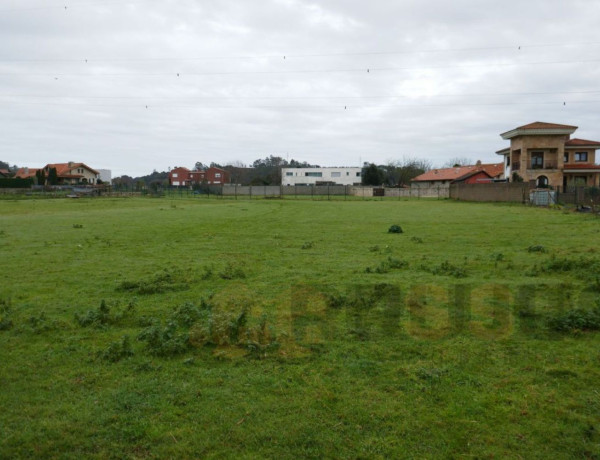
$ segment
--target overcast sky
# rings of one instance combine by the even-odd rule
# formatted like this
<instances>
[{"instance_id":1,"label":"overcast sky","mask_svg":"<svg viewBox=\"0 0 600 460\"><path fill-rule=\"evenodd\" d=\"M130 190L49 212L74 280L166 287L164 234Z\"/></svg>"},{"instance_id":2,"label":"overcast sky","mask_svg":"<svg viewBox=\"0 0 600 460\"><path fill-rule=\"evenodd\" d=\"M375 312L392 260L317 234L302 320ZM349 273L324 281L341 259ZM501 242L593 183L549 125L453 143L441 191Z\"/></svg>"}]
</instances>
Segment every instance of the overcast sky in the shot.
<instances>
[{"instance_id":1,"label":"overcast sky","mask_svg":"<svg viewBox=\"0 0 600 460\"><path fill-rule=\"evenodd\" d=\"M193 167L196 162L245 163L270 155L325 165L354 166L366 161L380 163L408 158L428 159L437 167L456 156L496 163L500 158L494 152L509 145L498 134L529 122L540 121L578 125L577 138L600 140L600 1L555 0L527 1L326 0L317 2L296 0L140 0L136 1L2 0L0 4L0 160L21 166L40 167L50 162L81 161L94 168L112 169L113 178L124 174L136 176L177 166Z\"/></svg>"}]
</instances>

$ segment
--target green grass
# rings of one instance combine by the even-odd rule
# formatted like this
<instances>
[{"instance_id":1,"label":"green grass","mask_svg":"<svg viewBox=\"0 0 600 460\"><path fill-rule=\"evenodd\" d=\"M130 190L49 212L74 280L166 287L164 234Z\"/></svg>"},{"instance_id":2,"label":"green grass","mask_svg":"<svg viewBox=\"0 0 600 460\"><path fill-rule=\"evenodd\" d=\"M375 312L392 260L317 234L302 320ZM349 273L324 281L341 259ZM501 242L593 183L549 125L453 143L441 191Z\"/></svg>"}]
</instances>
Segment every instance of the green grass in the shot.
<instances>
[{"instance_id":1,"label":"green grass","mask_svg":"<svg viewBox=\"0 0 600 460\"><path fill-rule=\"evenodd\" d=\"M599 220L593 216L512 205L416 200L328 201L132 198L0 201L0 251L2 266L0 301L0 458L214 457L251 458L389 458L600 458L600 335L595 329L600 290ZM387 233L391 225L401 225L403 234Z\"/></svg>"}]
</instances>

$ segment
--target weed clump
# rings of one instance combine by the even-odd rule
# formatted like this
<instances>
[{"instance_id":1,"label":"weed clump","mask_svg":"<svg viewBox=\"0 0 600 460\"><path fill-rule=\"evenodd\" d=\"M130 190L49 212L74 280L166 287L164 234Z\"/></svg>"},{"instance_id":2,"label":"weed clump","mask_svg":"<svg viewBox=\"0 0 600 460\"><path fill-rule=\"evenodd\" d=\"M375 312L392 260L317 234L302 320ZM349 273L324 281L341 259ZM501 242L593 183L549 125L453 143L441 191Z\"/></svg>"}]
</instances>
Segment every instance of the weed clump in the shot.
<instances>
[{"instance_id":1,"label":"weed clump","mask_svg":"<svg viewBox=\"0 0 600 460\"><path fill-rule=\"evenodd\" d=\"M229 262L219 273L219 277L222 279L227 280L242 279L246 278L246 274L244 270L240 267L233 264L233 263Z\"/></svg>"},{"instance_id":2,"label":"weed clump","mask_svg":"<svg viewBox=\"0 0 600 460\"><path fill-rule=\"evenodd\" d=\"M406 268L410 265L407 261L394 258L390 256L385 260L381 262L377 265L373 267L367 267L365 270L366 273L370 273L383 274L388 273L392 270L396 270Z\"/></svg>"},{"instance_id":3,"label":"weed clump","mask_svg":"<svg viewBox=\"0 0 600 460\"><path fill-rule=\"evenodd\" d=\"M136 299L131 300L125 307L123 310L111 314L111 309L107 302L103 299L97 309L93 310L89 310L84 314L75 313L75 321L82 327L87 327L91 326L101 328L108 326L110 324L116 324L127 318L131 317L135 314Z\"/></svg>"},{"instance_id":4,"label":"weed clump","mask_svg":"<svg viewBox=\"0 0 600 460\"><path fill-rule=\"evenodd\" d=\"M403 232L402 228L398 225L393 225L389 227L388 232L389 233L397 233L395 234L403 233Z\"/></svg>"},{"instance_id":5,"label":"weed clump","mask_svg":"<svg viewBox=\"0 0 600 460\"><path fill-rule=\"evenodd\" d=\"M165 269L145 279L137 281L124 281L120 283L117 289L123 291L135 292L139 294L145 295L161 293L173 291L180 291L189 289L189 281L182 270L174 269Z\"/></svg>"},{"instance_id":6,"label":"weed clump","mask_svg":"<svg viewBox=\"0 0 600 460\"><path fill-rule=\"evenodd\" d=\"M548 318L547 320L547 324L550 329L559 332L594 331L600 330L600 304L592 309L583 309L579 308L570 310Z\"/></svg>"},{"instance_id":7,"label":"weed clump","mask_svg":"<svg viewBox=\"0 0 600 460\"><path fill-rule=\"evenodd\" d=\"M190 346L189 337L189 333L178 333L178 325L174 322L170 320L164 328L158 323L152 325L142 330L138 336L138 340L146 343L146 348L152 355L165 357L180 354L188 350Z\"/></svg>"},{"instance_id":8,"label":"weed clump","mask_svg":"<svg viewBox=\"0 0 600 460\"><path fill-rule=\"evenodd\" d=\"M117 341L110 344L107 349L99 353L99 357L103 360L114 363L119 361L125 358L132 356L134 353L131 346L129 336L125 334L120 341Z\"/></svg>"},{"instance_id":9,"label":"weed clump","mask_svg":"<svg viewBox=\"0 0 600 460\"><path fill-rule=\"evenodd\" d=\"M305 250L310 249L312 249L314 246L314 242L310 241L308 241L302 244L301 249Z\"/></svg>"},{"instance_id":10,"label":"weed clump","mask_svg":"<svg viewBox=\"0 0 600 460\"><path fill-rule=\"evenodd\" d=\"M12 308L11 307L11 300L2 298L0 300L0 331L12 329L13 325L13 321L7 317L11 312Z\"/></svg>"},{"instance_id":11,"label":"weed clump","mask_svg":"<svg viewBox=\"0 0 600 460\"><path fill-rule=\"evenodd\" d=\"M541 245L530 245L527 249L528 252L531 253L546 253L547 251L545 247Z\"/></svg>"},{"instance_id":12,"label":"weed clump","mask_svg":"<svg viewBox=\"0 0 600 460\"><path fill-rule=\"evenodd\" d=\"M444 276L451 276L457 278L464 278L468 276L466 269L453 264L447 261L445 261L437 267L430 268L423 266L420 268L435 275Z\"/></svg>"},{"instance_id":13,"label":"weed clump","mask_svg":"<svg viewBox=\"0 0 600 460\"><path fill-rule=\"evenodd\" d=\"M243 308L238 313L232 312L224 312L208 311L204 321L197 323L190 331L190 342L195 346L209 346L226 347L230 346L246 350L249 357L264 358L269 353L279 348L279 344L276 339L276 335L268 323L266 315L262 315L258 323L253 326L249 325L248 308Z\"/></svg>"}]
</instances>

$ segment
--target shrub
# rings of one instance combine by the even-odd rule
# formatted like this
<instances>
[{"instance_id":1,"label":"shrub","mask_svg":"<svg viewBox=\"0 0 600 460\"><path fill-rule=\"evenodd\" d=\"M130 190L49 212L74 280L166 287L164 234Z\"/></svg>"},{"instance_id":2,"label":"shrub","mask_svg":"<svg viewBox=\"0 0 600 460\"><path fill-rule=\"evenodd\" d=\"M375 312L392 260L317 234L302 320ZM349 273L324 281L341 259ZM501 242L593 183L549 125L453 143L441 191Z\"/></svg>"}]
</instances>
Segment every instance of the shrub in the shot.
<instances>
[{"instance_id":1,"label":"shrub","mask_svg":"<svg viewBox=\"0 0 600 460\"><path fill-rule=\"evenodd\" d=\"M5 316L1 317L0 318L0 331L5 331L11 329L13 326L13 321L8 318Z\"/></svg>"},{"instance_id":2,"label":"shrub","mask_svg":"<svg viewBox=\"0 0 600 460\"><path fill-rule=\"evenodd\" d=\"M372 267L367 267L365 270L366 273L370 273L383 274L390 272L391 270L400 269L408 267L408 262L398 259L394 258L390 256L385 260L381 262L376 266Z\"/></svg>"},{"instance_id":3,"label":"shrub","mask_svg":"<svg viewBox=\"0 0 600 460\"><path fill-rule=\"evenodd\" d=\"M237 266L230 262L219 272L219 277L225 280L243 279L247 276L242 268Z\"/></svg>"},{"instance_id":4,"label":"shrub","mask_svg":"<svg viewBox=\"0 0 600 460\"><path fill-rule=\"evenodd\" d=\"M467 277L467 272L465 268L457 266L447 261L445 261L438 266L432 269L428 269L425 267L421 267L435 275L450 276L457 278L462 278Z\"/></svg>"},{"instance_id":5,"label":"shrub","mask_svg":"<svg viewBox=\"0 0 600 460\"><path fill-rule=\"evenodd\" d=\"M389 227L388 232L389 233L403 233L403 232L402 228L398 225L393 225Z\"/></svg>"},{"instance_id":6,"label":"shrub","mask_svg":"<svg viewBox=\"0 0 600 460\"><path fill-rule=\"evenodd\" d=\"M152 354L158 356L170 356L183 353L190 347L189 334L177 332L177 323L170 321L164 328L158 323L150 326L141 331L137 339L146 343L146 349Z\"/></svg>"},{"instance_id":7,"label":"shrub","mask_svg":"<svg viewBox=\"0 0 600 460\"><path fill-rule=\"evenodd\" d=\"M301 249L305 250L308 249L312 249L314 245L315 244L311 241L308 241L302 244Z\"/></svg>"},{"instance_id":8,"label":"shrub","mask_svg":"<svg viewBox=\"0 0 600 460\"><path fill-rule=\"evenodd\" d=\"M144 295L185 290L189 288L189 281L182 270L176 269L165 269L145 279L137 281L124 281L120 283L117 289L123 291L129 291Z\"/></svg>"},{"instance_id":9,"label":"shrub","mask_svg":"<svg viewBox=\"0 0 600 460\"><path fill-rule=\"evenodd\" d=\"M131 318L135 313L137 299L133 298L122 310L111 313L111 308L103 298L97 310L88 310L85 314L81 315L75 312L75 319L78 324L83 327L93 326L96 327L105 327L110 324L115 324L123 322L124 319Z\"/></svg>"},{"instance_id":10,"label":"shrub","mask_svg":"<svg viewBox=\"0 0 600 460\"><path fill-rule=\"evenodd\" d=\"M570 310L548 318L547 323L550 329L560 332L587 331L596 330L600 330L600 304L594 308L588 310L579 308Z\"/></svg>"},{"instance_id":11,"label":"shrub","mask_svg":"<svg viewBox=\"0 0 600 460\"><path fill-rule=\"evenodd\" d=\"M111 343L108 348L100 353L99 355L101 359L111 362L117 362L124 358L130 357L134 354L131 346L129 336L124 335L121 340Z\"/></svg>"},{"instance_id":12,"label":"shrub","mask_svg":"<svg viewBox=\"0 0 600 460\"><path fill-rule=\"evenodd\" d=\"M80 315L77 313L75 313L75 319L79 325L83 327L94 326L99 327L106 326L110 321L110 309L105 300L103 299L100 304L99 308L95 310L88 310L85 315Z\"/></svg>"}]
</instances>

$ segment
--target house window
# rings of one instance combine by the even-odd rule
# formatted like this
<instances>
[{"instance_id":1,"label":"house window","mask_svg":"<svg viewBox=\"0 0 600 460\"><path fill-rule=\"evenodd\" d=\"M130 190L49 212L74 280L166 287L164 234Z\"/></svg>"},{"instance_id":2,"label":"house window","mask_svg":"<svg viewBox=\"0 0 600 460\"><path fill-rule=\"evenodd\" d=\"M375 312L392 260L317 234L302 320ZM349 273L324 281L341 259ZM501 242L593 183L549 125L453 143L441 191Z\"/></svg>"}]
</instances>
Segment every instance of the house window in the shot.
<instances>
[{"instance_id":1,"label":"house window","mask_svg":"<svg viewBox=\"0 0 600 460\"><path fill-rule=\"evenodd\" d=\"M346 175L349 176L349 172L346 172Z\"/></svg>"},{"instance_id":2,"label":"house window","mask_svg":"<svg viewBox=\"0 0 600 460\"><path fill-rule=\"evenodd\" d=\"M569 161L569 156L568 152L565 152L564 154L563 161L564 163L568 163Z\"/></svg>"},{"instance_id":3,"label":"house window","mask_svg":"<svg viewBox=\"0 0 600 460\"><path fill-rule=\"evenodd\" d=\"M322 172L306 172L305 175L307 177L322 177Z\"/></svg>"},{"instance_id":4,"label":"house window","mask_svg":"<svg viewBox=\"0 0 600 460\"><path fill-rule=\"evenodd\" d=\"M292 176L293 176L293 172L286 172L286 176L289 176L287 177Z\"/></svg>"},{"instance_id":5,"label":"house window","mask_svg":"<svg viewBox=\"0 0 600 460\"><path fill-rule=\"evenodd\" d=\"M575 152L575 161L578 162L587 162L588 160L588 152Z\"/></svg>"},{"instance_id":6,"label":"house window","mask_svg":"<svg viewBox=\"0 0 600 460\"><path fill-rule=\"evenodd\" d=\"M220 178L221 177L221 173L216 173L215 176L215 178Z\"/></svg>"},{"instance_id":7,"label":"house window","mask_svg":"<svg viewBox=\"0 0 600 460\"><path fill-rule=\"evenodd\" d=\"M339 172L331 172L331 176L332 178L334 177L339 178L337 177L341 177L341 173Z\"/></svg>"},{"instance_id":8,"label":"house window","mask_svg":"<svg viewBox=\"0 0 600 460\"><path fill-rule=\"evenodd\" d=\"M356 177L360 177L361 173L359 172L357 172L356 175Z\"/></svg>"},{"instance_id":9,"label":"house window","mask_svg":"<svg viewBox=\"0 0 600 460\"><path fill-rule=\"evenodd\" d=\"M542 169L543 167L543 159L544 155L543 152L532 152L531 157L531 168L534 169Z\"/></svg>"},{"instance_id":10,"label":"house window","mask_svg":"<svg viewBox=\"0 0 600 460\"><path fill-rule=\"evenodd\" d=\"M172 176L173 178L177 178L178 176L178 174L177 173L173 173Z\"/></svg>"},{"instance_id":11,"label":"house window","mask_svg":"<svg viewBox=\"0 0 600 460\"><path fill-rule=\"evenodd\" d=\"M510 157L511 156L507 155L506 162L506 166L510 166Z\"/></svg>"}]
</instances>

